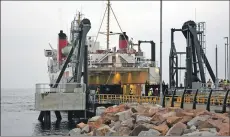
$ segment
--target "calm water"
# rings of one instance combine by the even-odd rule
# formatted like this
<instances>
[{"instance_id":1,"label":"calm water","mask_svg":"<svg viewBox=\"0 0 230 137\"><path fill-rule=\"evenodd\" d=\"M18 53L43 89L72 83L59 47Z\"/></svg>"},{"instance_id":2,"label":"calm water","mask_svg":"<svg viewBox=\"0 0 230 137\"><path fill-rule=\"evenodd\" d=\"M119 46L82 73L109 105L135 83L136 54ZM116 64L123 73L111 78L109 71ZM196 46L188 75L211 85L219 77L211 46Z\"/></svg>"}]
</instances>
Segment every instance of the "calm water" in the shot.
<instances>
[{"instance_id":1,"label":"calm water","mask_svg":"<svg viewBox=\"0 0 230 137\"><path fill-rule=\"evenodd\" d=\"M34 110L34 90L26 89L27 90L18 89L20 90L5 89L1 89L1 135L4 136L33 136L54 135L61 135L59 136L67 135L70 129L71 129L76 125L72 123L68 123L67 118L67 114L63 113L62 114L62 120L60 123L56 123L56 119L55 114L51 111L52 119L51 117L52 123L51 128L47 130L42 125L37 119L39 114L39 112Z\"/></svg>"}]
</instances>

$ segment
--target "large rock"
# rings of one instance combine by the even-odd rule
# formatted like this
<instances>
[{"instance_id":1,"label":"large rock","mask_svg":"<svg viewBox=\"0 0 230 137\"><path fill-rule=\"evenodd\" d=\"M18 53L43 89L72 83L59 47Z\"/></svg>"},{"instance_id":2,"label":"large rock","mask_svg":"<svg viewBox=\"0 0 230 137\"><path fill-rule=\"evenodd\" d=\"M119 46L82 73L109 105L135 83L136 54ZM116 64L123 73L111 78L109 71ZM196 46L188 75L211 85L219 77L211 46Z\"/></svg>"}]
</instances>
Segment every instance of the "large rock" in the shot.
<instances>
[{"instance_id":1,"label":"large rock","mask_svg":"<svg viewBox=\"0 0 230 137\"><path fill-rule=\"evenodd\" d=\"M202 109L196 109L195 111L195 115L198 116L203 115L207 115L211 116L212 114L212 113L206 110Z\"/></svg>"},{"instance_id":2,"label":"large rock","mask_svg":"<svg viewBox=\"0 0 230 137\"><path fill-rule=\"evenodd\" d=\"M118 116L119 121L123 121L128 119L131 118L132 114L131 110L127 110L125 111L119 112L114 115L117 116Z\"/></svg>"},{"instance_id":3,"label":"large rock","mask_svg":"<svg viewBox=\"0 0 230 137\"><path fill-rule=\"evenodd\" d=\"M75 128L71 130L70 129L69 135L72 136L77 136L81 135L81 129L79 128Z\"/></svg>"},{"instance_id":4,"label":"large rock","mask_svg":"<svg viewBox=\"0 0 230 137\"><path fill-rule=\"evenodd\" d=\"M149 111L148 114L149 112L149 117L151 117L155 115L159 110L159 107L155 107L157 106L153 107L150 107Z\"/></svg>"},{"instance_id":5,"label":"large rock","mask_svg":"<svg viewBox=\"0 0 230 137\"><path fill-rule=\"evenodd\" d=\"M203 134L200 136L217 136L217 133L214 133L206 131L202 131L201 133Z\"/></svg>"},{"instance_id":6,"label":"large rock","mask_svg":"<svg viewBox=\"0 0 230 137\"><path fill-rule=\"evenodd\" d=\"M162 115L163 118L172 117L172 116L176 116L176 112L172 112L174 111L170 112L169 112Z\"/></svg>"},{"instance_id":7,"label":"large rock","mask_svg":"<svg viewBox=\"0 0 230 137\"><path fill-rule=\"evenodd\" d=\"M192 133L193 132L197 131L199 130L193 129L185 129L183 133L184 134Z\"/></svg>"},{"instance_id":8,"label":"large rock","mask_svg":"<svg viewBox=\"0 0 230 137\"><path fill-rule=\"evenodd\" d=\"M180 122L176 123L173 127L170 128L166 135L167 136L181 136L182 135L184 131L187 127L186 125Z\"/></svg>"},{"instance_id":9,"label":"large rock","mask_svg":"<svg viewBox=\"0 0 230 137\"><path fill-rule=\"evenodd\" d=\"M216 128L219 128L219 132L218 135L223 136L230 136L230 127L229 123L223 123Z\"/></svg>"},{"instance_id":10,"label":"large rock","mask_svg":"<svg viewBox=\"0 0 230 137\"><path fill-rule=\"evenodd\" d=\"M126 120L121 122L121 126L125 126L130 128L131 130L133 128L134 124L134 119L132 118L130 118Z\"/></svg>"},{"instance_id":11,"label":"large rock","mask_svg":"<svg viewBox=\"0 0 230 137\"><path fill-rule=\"evenodd\" d=\"M121 121L116 121L118 122L115 122L113 127L112 128L113 130L118 131L121 126Z\"/></svg>"},{"instance_id":12,"label":"large rock","mask_svg":"<svg viewBox=\"0 0 230 137\"><path fill-rule=\"evenodd\" d=\"M193 119L193 117L191 116L183 116L181 120L179 122L186 124L188 124L186 123Z\"/></svg>"},{"instance_id":13,"label":"large rock","mask_svg":"<svg viewBox=\"0 0 230 137\"><path fill-rule=\"evenodd\" d=\"M142 122L142 121L146 123L150 123L150 122L152 118L152 117L143 116L141 115L137 115L136 118L136 123Z\"/></svg>"},{"instance_id":14,"label":"large rock","mask_svg":"<svg viewBox=\"0 0 230 137\"><path fill-rule=\"evenodd\" d=\"M167 124L171 126L180 121L181 119L182 121L182 117L172 116L171 117L167 117Z\"/></svg>"},{"instance_id":15,"label":"large rock","mask_svg":"<svg viewBox=\"0 0 230 137\"><path fill-rule=\"evenodd\" d=\"M106 113L116 113L124 111L130 108L125 104L121 104L121 105L113 107L109 107L103 112Z\"/></svg>"},{"instance_id":16,"label":"large rock","mask_svg":"<svg viewBox=\"0 0 230 137\"><path fill-rule=\"evenodd\" d=\"M197 129L210 128L214 128L214 126L207 121L199 121L197 127Z\"/></svg>"},{"instance_id":17,"label":"large rock","mask_svg":"<svg viewBox=\"0 0 230 137\"><path fill-rule=\"evenodd\" d=\"M126 105L130 108L135 108L140 104L133 102L135 103L127 103Z\"/></svg>"},{"instance_id":18,"label":"large rock","mask_svg":"<svg viewBox=\"0 0 230 137\"><path fill-rule=\"evenodd\" d=\"M110 127L106 125L100 125L102 126L97 129L96 130L96 136L105 136L108 131L109 133Z\"/></svg>"},{"instance_id":19,"label":"large rock","mask_svg":"<svg viewBox=\"0 0 230 137\"><path fill-rule=\"evenodd\" d=\"M82 134L85 133L89 133L90 132L90 128L89 125L87 125L83 127L81 132Z\"/></svg>"},{"instance_id":20,"label":"large rock","mask_svg":"<svg viewBox=\"0 0 230 137\"><path fill-rule=\"evenodd\" d=\"M119 133L112 129L109 129L108 132L106 132L105 136L119 136Z\"/></svg>"},{"instance_id":21,"label":"large rock","mask_svg":"<svg viewBox=\"0 0 230 137\"><path fill-rule=\"evenodd\" d=\"M217 132L216 128L202 128L204 129L199 129L200 132L205 131L207 131L213 133L217 133Z\"/></svg>"},{"instance_id":22,"label":"large rock","mask_svg":"<svg viewBox=\"0 0 230 137\"><path fill-rule=\"evenodd\" d=\"M149 129L153 129L154 127L154 125L153 124L145 123L143 123L139 125L142 125Z\"/></svg>"},{"instance_id":23,"label":"large rock","mask_svg":"<svg viewBox=\"0 0 230 137\"><path fill-rule=\"evenodd\" d=\"M142 125L139 125L135 127L129 135L132 136L138 136L138 134L142 131L148 131L149 129Z\"/></svg>"},{"instance_id":24,"label":"large rock","mask_svg":"<svg viewBox=\"0 0 230 137\"><path fill-rule=\"evenodd\" d=\"M203 115L201 116L197 116L188 122L187 125L190 127L194 125L195 126L197 126L198 122L201 121L205 121L209 118L211 117L208 115Z\"/></svg>"},{"instance_id":25,"label":"large rock","mask_svg":"<svg viewBox=\"0 0 230 137\"><path fill-rule=\"evenodd\" d=\"M201 136L203 134L201 132L197 131L194 132L181 135L184 136Z\"/></svg>"},{"instance_id":26,"label":"large rock","mask_svg":"<svg viewBox=\"0 0 230 137\"><path fill-rule=\"evenodd\" d=\"M137 135L140 136L158 136L162 134L158 131L153 129L149 129L148 131L142 131Z\"/></svg>"},{"instance_id":27,"label":"large rock","mask_svg":"<svg viewBox=\"0 0 230 137\"><path fill-rule=\"evenodd\" d=\"M200 131L202 132L197 131L190 133L182 135L184 136L215 136L218 134L216 133L205 131Z\"/></svg>"},{"instance_id":28,"label":"large rock","mask_svg":"<svg viewBox=\"0 0 230 137\"><path fill-rule=\"evenodd\" d=\"M102 123L106 123L106 121L110 121L111 124L111 121L115 121L115 122L119 120L119 116L114 114L115 113L106 113L108 114L104 114L103 119L104 122Z\"/></svg>"},{"instance_id":29,"label":"large rock","mask_svg":"<svg viewBox=\"0 0 230 137\"><path fill-rule=\"evenodd\" d=\"M156 125L159 125L163 123L165 120L166 122L166 117L165 119L162 115L158 114L156 114L152 117L151 122L152 123Z\"/></svg>"},{"instance_id":30,"label":"large rock","mask_svg":"<svg viewBox=\"0 0 230 137\"><path fill-rule=\"evenodd\" d=\"M120 127L118 131L120 137L121 136L128 136L129 135L131 131L130 128L126 127Z\"/></svg>"},{"instance_id":31,"label":"large rock","mask_svg":"<svg viewBox=\"0 0 230 137\"><path fill-rule=\"evenodd\" d=\"M86 125L86 124L82 122L78 124L77 123L77 128L83 129Z\"/></svg>"},{"instance_id":32,"label":"large rock","mask_svg":"<svg viewBox=\"0 0 230 137\"><path fill-rule=\"evenodd\" d=\"M167 122L162 123L161 125L155 126L152 128L154 129L160 132L161 132L162 135L164 135L168 132L169 128L166 123Z\"/></svg>"},{"instance_id":33,"label":"large rock","mask_svg":"<svg viewBox=\"0 0 230 137\"><path fill-rule=\"evenodd\" d=\"M95 122L101 118L101 116L95 116L91 118L87 121L90 122Z\"/></svg>"}]
</instances>

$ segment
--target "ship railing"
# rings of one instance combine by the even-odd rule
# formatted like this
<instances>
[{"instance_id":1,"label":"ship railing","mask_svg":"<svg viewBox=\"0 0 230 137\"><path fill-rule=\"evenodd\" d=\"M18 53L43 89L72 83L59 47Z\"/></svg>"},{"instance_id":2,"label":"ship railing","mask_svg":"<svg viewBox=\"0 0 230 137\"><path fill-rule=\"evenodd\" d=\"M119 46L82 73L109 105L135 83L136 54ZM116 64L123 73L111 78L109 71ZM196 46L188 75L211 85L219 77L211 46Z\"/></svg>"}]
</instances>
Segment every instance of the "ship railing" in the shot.
<instances>
[{"instance_id":1,"label":"ship railing","mask_svg":"<svg viewBox=\"0 0 230 137\"><path fill-rule=\"evenodd\" d=\"M81 90L83 92L87 91L86 90L86 85L83 83L62 83L58 84L58 87L56 88L52 88L50 84L48 83L40 83L36 84L36 93L41 93L39 94L48 93L72 93L80 91L78 90L77 89L77 88Z\"/></svg>"},{"instance_id":2,"label":"ship railing","mask_svg":"<svg viewBox=\"0 0 230 137\"><path fill-rule=\"evenodd\" d=\"M119 63L105 62L107 63L103 62L91 62L92 66L95 66L99 68L106 67L112 67L110 66L115 67L126 67L141 68L154 67L158 67L158 66L157 62L153 61L135 61L137 62L127 63Z\"/></svg>"}]
</instances>

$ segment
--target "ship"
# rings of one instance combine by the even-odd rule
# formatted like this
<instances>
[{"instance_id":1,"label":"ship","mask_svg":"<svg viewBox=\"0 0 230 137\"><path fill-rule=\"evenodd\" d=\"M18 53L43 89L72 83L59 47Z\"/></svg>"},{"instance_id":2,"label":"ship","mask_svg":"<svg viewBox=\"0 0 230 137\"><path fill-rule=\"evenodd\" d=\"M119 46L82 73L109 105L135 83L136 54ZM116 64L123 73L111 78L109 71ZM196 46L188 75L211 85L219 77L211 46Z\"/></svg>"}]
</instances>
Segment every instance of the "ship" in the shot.
<instances>
[{"instance_id":1,"label":"ship","mask_svg":"<svg viewBox=\"0 0 230 137\"><path fill-rule=\"evenodd\" d=\"M110 31L110 9L115 16L109 0L106 7L105 15L107 12L107 31L108 32L104 33L107 37L106 49L102 49L99 41L92 36L87 36L86 41L88 48L88 82L90 90L96 90L98 86L100 89L100 94L121 94L128 95L131 91L135 95L147 95L147 91L150 89L150 85L154 85L155 89L159 89L160 77L158 64L155 58L156 54L155 46L155 42L152 40L147 41L145 40L139 40L135 43L133 39L128 36L128 32L121 31L120 33L114 33ZM50 86L52 87L55 82L60 79L59 85L57 86L61 86L66 83L70 83L74 81L74 66L73 60L69 62L61 78L58 77L62 70L63 66L72 47L75 39L77 38L76 32L78 31L80 23L83 19L83 13L78 12L75 16L71 24L69 39L62 29L58 35L58 42L57 49L54 49L50 44L51 50L45 50L45 57L48 57L48 73L50 80ZM145 54L141 48L141 43L149 43L151 46L151 58L147 58L144 56ZM117 44L113 43L113 45L118 45L115 47L109 47L109 39L113 35L119 37ZM98 32L97 36L102 33L103 32ZM103 23L104 17L102 21Z\"/></svg>"}]
</instances>

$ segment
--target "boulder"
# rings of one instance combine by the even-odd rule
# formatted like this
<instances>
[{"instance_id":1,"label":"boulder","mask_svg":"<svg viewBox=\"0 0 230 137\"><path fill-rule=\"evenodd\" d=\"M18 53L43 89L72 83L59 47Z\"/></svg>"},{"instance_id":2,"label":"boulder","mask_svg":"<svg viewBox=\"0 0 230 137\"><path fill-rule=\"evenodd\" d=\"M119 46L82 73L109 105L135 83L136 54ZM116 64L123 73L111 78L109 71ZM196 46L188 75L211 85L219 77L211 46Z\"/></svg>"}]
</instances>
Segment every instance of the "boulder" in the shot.
<instances>
[{"instance_id":1,"label":"boulder","mask_svg":"<svg viewBox=\"0 0 230 137\"><path fill-rule=\"evenodd\" d=\"M203 115L201 116L197 116L188 122L187 125L190 127L194 125L195 126L197 126L198 122L201 121L205 121L209 118L211 117L208 115Z\"/></svg>"},{"instance_id":2,"label":"boulder","mask_svg":"<svg viewBox=\"0 0 230 137\"><path fill-rule=\"evenodd\" d=\"M142 131L148 131L149 129L142 125L139 125L137 126L133 129L129 135L130 136L138 136L138 134Z\"/></svg>"},{"instance_id":3,"label":"boulder","mask_svg":"<svg viewBox=\"0 0 230 137\"><path fill-rule=\"evenodd\" d=\"M134 126L134 119L132 118L130 118L126 120L121 122L121 126L125 126L130 128L131 130Z\"/></svg>"},{"instance_id":4,"label":"boulder","mask_svg":"<svg viewBox=\"0 0 230 137\"><path fill-rule=\"evenodd\" d=\"M87 121L90 122L95 122L101 118L101 116L95 116L91 118Z\"/></svg>"},{"instance_id":5,"label":"boulder","mask_svg":"<svg viewBox=\"0 0 230 137\"><path fill-rule=\"evenodd\" d=\"M193 132L198 131L195 129L185 129L183 133L184 134L192 133Z\"/></svg>"},{"instance_id":6,"label":"boulder","mask_svg":"<svg viewBox=\"0 0 230 137\"><path fill-rule=\"evenodd\" d=\"M230 136L230 126L229 123L223 123L220 125L220 127L219 126L220 129L218 135L220 135L220 136ZM220 127L222 127L221 129Z\"/></svg>"},{"instance_id":7,"label":"boulder","mask_svg":"<svg viewBox=\"0 0 230 137\"><path fill-rule=\"evenodd\" d=\"M119 133L112 129L109 129L107 133L106 132L105 136L119 136Z\"/></svg>"},{"instance_id":8,"label":"boulder","mask_svg":"<svg viewBox=\"0 0 230 137\"><path fill-rule=\"evenodd\" d=\"M188 124L186 123L193 119L193 117L191 116L183 116L181 120L179 122L186 124Z\"/></svg>"},{"instance_id":9,"label":"boulder","mask_svg":"<svg viewBox=\"0 0 230 137\"><path fill-rule=\"evenodd\" d=\"M137 135L140 136L158 136L162 134L158 131L153 129L149 129L148 131L142 131Z\"/></svg>"},{"instance_id":10,"label":"boulder","mask_svg":"<svg viewBox=\"0 0 230 137\"><path fill-rule=\"evenodd\" d=\"M90 132L90 128L89 125L87 125L83 127L81 133L84 134L85 133L89 133Z\"/></svg>"},{"instance_id":11,"label":"boulder","mask_svg":"<svg viewBox=\"0 0 230 137\"><path fill-rule=\"evenodd\" d=\"M131 110L127 110L125 111L119 112L114 115L117 116L119 121L123 121L128 119L131 118L132 115Z\"/></svg>"},{"instance_id":12,"label":"boulder","mask_svg":"<svg viewBox=\"0 0 230 137\"><path fill-rule=\"evenodd\" d=\"M210 128L214 128L214 126L207 121L199 121L197 127L197 129Z\"/></svg>"},{"instance_id":13,"label":"boulder","mask_svg":"<svg viewBox=\"0 0 230 137\"><path fill-rule=\"evenodd\" d=\"M168 132L169 128L166 123L167 122L162 123L161 125L155 126L152 128L154 129L160 132L161 132L162 135L164 135Z\"/></svg>"},{"instance_id":14,"label":"boulder","mask_svg":"<svg viewBox=\"0 0 230 137\"><path fill-rule=\"evenodd\" d=\"M131 112L133 113L137 113L138 112L135 108L131 108Z\"/></svg>"},{"instance_id":15,"label":"boulder","mask_svg":"<svg viewBox=\"0 0 230 137\"><path fill-rule=\"evenodd\" d=\"M70 129L69 135L72 136L77 136L81 135L81 129L79 128L75 128L71 130Z\"/></svg>"},{"instance_id":16,"label":"boulder","mask_svg":"<svg viewBox=\"0 0 230 137\"><path fill-rule=\"evenodd\" d=\"M199 131L207 131L213 133L217 133L217 132L216 128L202 128L204 129L199 129Z\"/></svg>"},{"instance_id":17,"label":"boulder","mask_svg":"<svg viewBox=\"0 0 230 137\"><path fill-rule=\"evenodd\" d=\"M115 122L119 120L119 116L114 114L115 113L107 113L106 115L105 113L103 117L104 121L103 119L104 122L102 123L106 123L107 121L111 123L111 121L115 121Z\"/></svg>"},{"instance_id":18,"label":"boulder","mask_svg":"<svg viewBox=\"0 0 230 137\"><path fill-rule=\"evenodd\" d=\"M172 127L169 129L166 135L167 136L181 136L182 135L184 131L187 127L186 125L180 122L177 123Z\"/></svg>"},{"instance_id":19,"label":"boulder","mask_svg":"<svg viewBox=\"0 0 230 137\"><path fill-rule=\"evenodd\" d=\"M97 129L96 130L96 136L105 136L107 132L109 132L110 127L106 125L100 125L102 126Z\"/></svg>"},{"instance_id":20,"label":"boulder","mask_svg":"<svg viewBox=\"0 0 230 137\"><path fill-rule=\"evenodd\" d=\"M169 112L164 114L161 116L164 118L175 116L176 116L176 112Z\"/></svg>"},{"instance_id":21,"label":"boulder","mask_svg":"<svg viewBox=\"0 0 230 137\"><path fill-rule=\"evenodd\" d=\"M100 118L101 119L96 119L98 120L94 122L90 122L86 123L89 125L90 130L92 130L100 127L103 122L104 121Z\"/></svg>"},{"instance_id":22,"label":"boulder","mask_svg":"<svg viewBox=\"0 0 230 137\"><path fill-rule=\"evenodd\" d=\"M140 115L137 115L136 118L136 123L141 122L142 121L146 123L150 123L151 119L153 118L151 117L144 116Z\"/></svg>"},{"instance_id":23,"label":"boulder","mask_svg":"<svg viewBox=\"0 0 230 137\"><path fill-rule=\"evenodd\" d=\"M168 125L169 124L171 126L180 121L181 119L182 121L182 117L172 116L171 117L167 117L166 120Z\"/></svg>"},{"instance_id":24,"label":"boulder","mask_svg":"<svg viewBox=\"0 0 230 137\"><path fill-rule=\"evenodd\" d=\"M153 124L145 123L140 124L142 125L149 129L153 129L154 127L154 125Z\"/></svg>"},{"instance_id":25,"label":"boulder","mask_svg":"<svg viewBox=\"0 0 230 137\"><path fill-rule=\"evenodd\" d=\"M158 125L164 122L165 120L166 122L166 117L165 119L162 115L156 114L152 117L151 121L153 124Z\"/></svg>"},{"instance_id":26,"label":"boulder","mask_svg":"<svg viewBox=\"0 0 230 137\"><path fill-rule=\"evenodd\" d=\"M128 136L129 135L131 131L130 128L126 127L120 127L118 131L117 131L119 134L119 136Z\"/></svg>"},{"instance_id":27,"label":"boulder","mask_svg":"<svg viewBox=\"0 0 230 137\"><path fill-rule=\"evenodd\" d=\"M202 131L201 134L202 132L201 136L216 136L217 134L217 132L215 133L210 132L206 131Z\"/></svg>"},{"instance_id":28,"label":"boulder","mask_svg":"<svg viewBox=\"0 0 230 137\"><path fill-rule=\"evenodd\" d=\"M94 134L93 135L94 132L92 130L91 132L86 135L89 136L93 136Z\"/></svg>"},{"instance_id":29,"label":"boulder","mask_svg":"<svg viewBox=\"0 0 230 137\"><path fill-rule=\"evenodd\" d=\"M115 131L119 131L118 130L121 126L121 121L116 121L118 122L115 122L114 126L111 128L114 129Z\"/></svg>"},{"instance_id":30,"label":"boulder","mask_svg":"<svg viewBox=\"0 0 230 137\"><path fill-rule=\"evenodd\" d=\"M212 113L206 110L202 109L196 109L195 111L195 115L198 116L203 115L207 115L211 116L212 114Z\"/></svg>"},{"instance_id":31,"label":"boulder","mask_svg":"<svg viewBox=\"0 0 230 137\"><path fill-rule=\"evenodd\" d=\"M194 132L181 135L184 136L201 136L203 134L201 132L197 131Z\"/></svg>"},{"instance_id":32,"label":"boulder","mask_svg":"<svg viewBox=\"0 0 230 137\"><path fill-rule=\"evenodd\" d=\"M149 111L148 114L149 112L149 117L151 117L156 114L159 110L159 107L150 107Z\"/></svg>"},{"instance_id":33,"label":"boulder","mask_svg":"<svg viewBox=\"0 0 230 137\"><path fill-rule=\"evenodd\" d=\"M197 129L196 126L194 126L194 125L189 128L192 130L196 130Z\"/></svg>"},{"instance_id":34,"label":"boulder","mask_svg":"<svg viewBox=\"0 0 230 137\"><path fill-rule=\"evenodd\" d=\"M82 129L86 126L86 124L82 122L76 125L78 126L75 127Z\"/></svg>"},{"instance_id":35,"label":"boulder","mask_svg":"<svg viewBox=\"0 0 230 137\"><path fill-rule=\"evenodd\" d=\"M217 131L216 133L207 131L197 131L190 133L182 135L185 136L216 136L217 135Z\"/></svg>"}]
</instances>

